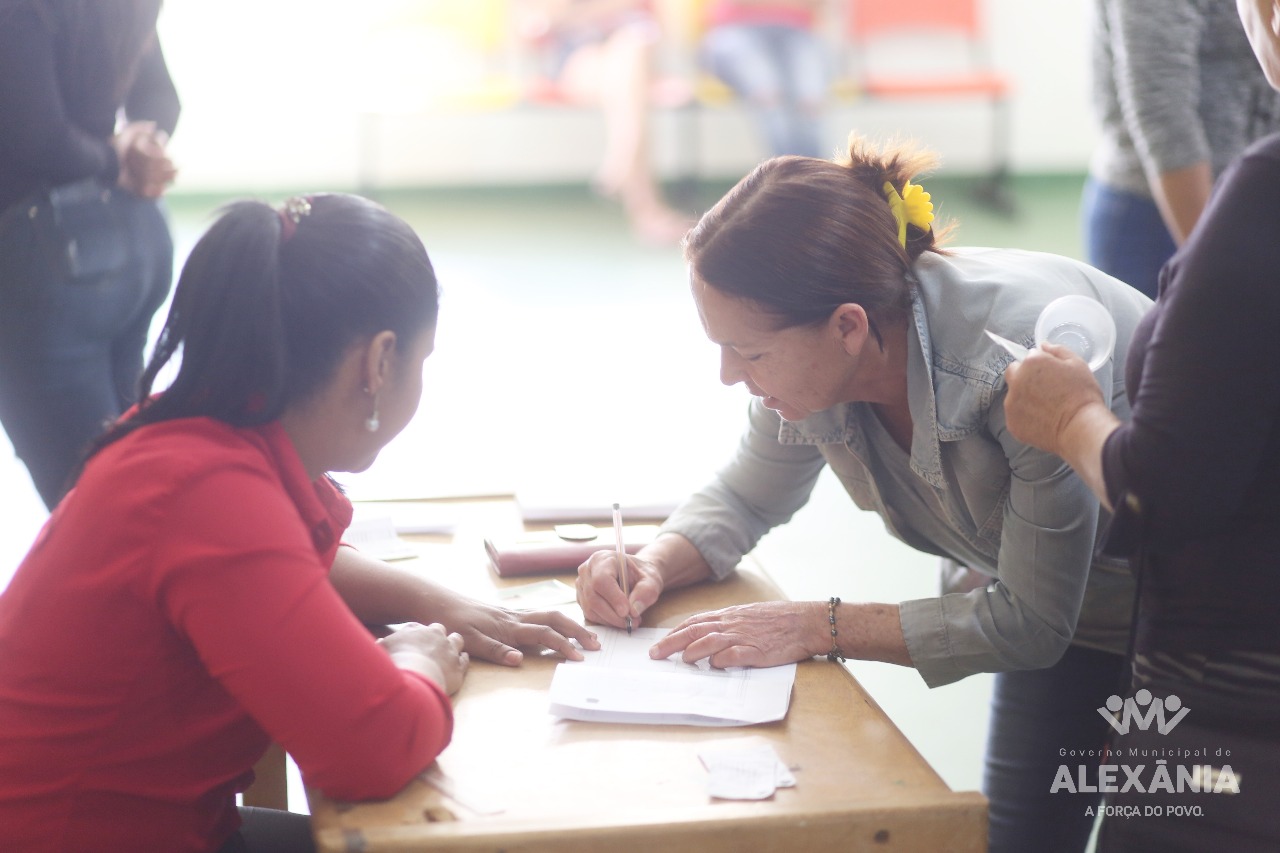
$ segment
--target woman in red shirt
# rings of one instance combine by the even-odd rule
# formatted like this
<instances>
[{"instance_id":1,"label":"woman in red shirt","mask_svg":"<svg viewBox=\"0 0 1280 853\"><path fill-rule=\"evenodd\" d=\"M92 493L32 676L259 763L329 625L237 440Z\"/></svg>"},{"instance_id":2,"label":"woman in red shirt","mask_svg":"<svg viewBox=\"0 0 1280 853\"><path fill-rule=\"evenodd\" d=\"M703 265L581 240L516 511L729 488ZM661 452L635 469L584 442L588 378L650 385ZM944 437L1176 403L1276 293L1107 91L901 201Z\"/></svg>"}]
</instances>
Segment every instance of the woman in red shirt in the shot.
<instances>
[{"instance_id":1,"label":"woman in red shirt","mask_svg":"<svg viewBox=\"0 0 1280 853\"><path fill-rule=\"evenodd\" d=\"M294 757L308 783L343 800L389 797L433 761L451 738L450 694L461 684L470 654L514 666L521 658L516 646L541 644L578 659L570 637L595 649L594 635L560 614L514 614L466 599L340 545L352 508L325 473L363 470L411 418L421 397L423 362L432 350L438 305L435 275L422 243L407 225L373 202L352 196L293 198L279 211L255 201L233 204L195 246L179 280L173 306L142 383L143 400L98 442L70 494L59 504L0 600L0 849L30 851L255 850L254 821L242 828L234 797L252 780L251 768L273 739ZM163 394L150 395L158 373L179 352L181 365ZM284 830L304 849L310 842L306 819L298 815ZM376 642L362 623L413 623Z\"/></svg>"}]
</instances>

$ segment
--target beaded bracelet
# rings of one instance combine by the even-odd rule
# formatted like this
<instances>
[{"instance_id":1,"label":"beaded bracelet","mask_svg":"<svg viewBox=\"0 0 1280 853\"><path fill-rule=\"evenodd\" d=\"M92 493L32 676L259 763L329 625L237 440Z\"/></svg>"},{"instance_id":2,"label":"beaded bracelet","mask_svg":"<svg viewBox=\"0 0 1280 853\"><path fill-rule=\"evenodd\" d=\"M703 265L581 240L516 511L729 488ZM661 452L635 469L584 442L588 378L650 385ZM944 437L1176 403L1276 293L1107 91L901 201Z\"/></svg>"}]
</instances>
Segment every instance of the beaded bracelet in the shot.
<instances>
[{"instance_id":1,"label":"beaded bracelet","mask_svg":"<svg viewBox=\"0 0 1280 853\"><path fill-rule=\"evenodd\" d=\"M837 641L836 606L841 603L840 597L831 597L828 602L828 618L832 643L831 651L826 656L828 660L833 663L844 663L847 659L839 647Z\"/></svg>"}]
</instances>

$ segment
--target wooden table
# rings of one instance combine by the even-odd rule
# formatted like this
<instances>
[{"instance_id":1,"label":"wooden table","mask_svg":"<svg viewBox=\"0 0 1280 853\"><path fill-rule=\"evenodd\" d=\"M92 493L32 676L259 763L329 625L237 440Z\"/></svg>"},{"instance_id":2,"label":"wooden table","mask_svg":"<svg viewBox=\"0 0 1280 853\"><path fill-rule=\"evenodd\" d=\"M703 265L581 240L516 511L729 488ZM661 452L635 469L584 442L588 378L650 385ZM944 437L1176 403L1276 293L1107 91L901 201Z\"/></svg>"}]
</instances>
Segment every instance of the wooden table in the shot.
<instances>
[{"instance_id":1,"label":"wooden table","mask_svg":"<svg viewBox=\"0 0 1280 853\"><path fill-rule=\"evenodd\" d=\"M548 689L557 658L530 654L518 670L475 662L455 701L454 739L429 774L437 784L418 779L389 801L356 803L331 801L315 790L308 793L317 844L322 851L400 851L417 850L614 853L687 850L702 853L753 851L986 851L986 800L976 792L952 792L844 667L817 659L799 664L790 709L783 722L739 728L598 724L556 719L548 713ZM792 769L797 783L764 801L724 801L709 799L698 752L710 745L745 743L765 739ZM670 593L646 614L646 625L672 626L687 614L735 603L783 598L766 574L748 558L734 579ZM472 595L507 583L493 574L478 543L461 531L445 571Z\"/></svg>"}]
</instances>

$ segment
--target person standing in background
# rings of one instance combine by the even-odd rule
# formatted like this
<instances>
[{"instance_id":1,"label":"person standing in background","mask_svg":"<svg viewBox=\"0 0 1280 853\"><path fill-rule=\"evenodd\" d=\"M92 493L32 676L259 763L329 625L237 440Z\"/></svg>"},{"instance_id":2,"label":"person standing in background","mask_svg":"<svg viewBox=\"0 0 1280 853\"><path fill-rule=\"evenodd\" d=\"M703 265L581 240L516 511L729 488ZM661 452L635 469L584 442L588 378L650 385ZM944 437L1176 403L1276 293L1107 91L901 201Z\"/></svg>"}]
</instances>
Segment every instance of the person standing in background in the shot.
<instances>
[{"instance_id":1,"label":"person standing in background","mask_svg":"<svg viewBox=\"0 0 1280 853\"><path fill-rule=\"evenodd\" d=\"M701 44L701 59L704 67L749 104L772 155L824 156L822 141L821 108L829 86L830 69L823 45L814 30L822 0L783 0L779 2L755 2L751 0L714 0L707 11L708 28Z\"/></svg>"},{"instance_id":2,"label":"person standing in background","mask_svg":"<svg viewBox=\"0 0 1280 853\"><path fill-rule=\"evenodd\" d=\"M1093 98L1102 136L1091 163L1082 206L1087 261L1155 299L1158 271L1188 236L1207 203L1215 178L1249 143L1280 129L1280 97L1270 88L1252 52L1233 4L1212 0L1095 0L1093 26Z\"/></svg>"},{"instance_id":3,"label":"person standing in background","mask_svg":"<svg viewBox=\"0 0 1280 853\"><path fill-rule=\"evenodd\" d=\"M167 69L155 28L162 0L0 0L0 193L0 420L48 509L58 504L87 444L135 400L151 318L168 297L173 275L173 244L160 198L177 173L165 149L180 112L179 98Z\"/></svg>"},{"instance_id":4,"label":"person standing in background","mask_svg":"<svg viewBox=\"0 0 1280 853\"><path fill-rule=\"evenodd\" d=\"M1124 773L1161 755L1177 786L1119 784L1108 793L1098 850L1121 853L1227 850L1242 853L1280 850L1280 813L1273 807L1280 783L1280 527L1280 349L1272 326L1280 307L1274 272L1280 258L1280 133L1251 144L1225 171L1200 221L1162 273L1160 298L1135 330L1125 369L1132 419L1120 424L1108 414L1086 365L1058 348L1035 349L1023 362L1007 366L1007 425L1017 438L1063 458L1116 515L1103 544L1107 554L1129 554L1138 583L1134 633L1126 667L1131 697L1145 693L1151 709L1164 713L1170 725L1120 725L1112 735L1110 756ZM1280 1L1239 0L1235 3L1268 80L1280 85ZM1182 781L1187 765L1198 765L1202 793Z\"/></svg>"}]
</instances>

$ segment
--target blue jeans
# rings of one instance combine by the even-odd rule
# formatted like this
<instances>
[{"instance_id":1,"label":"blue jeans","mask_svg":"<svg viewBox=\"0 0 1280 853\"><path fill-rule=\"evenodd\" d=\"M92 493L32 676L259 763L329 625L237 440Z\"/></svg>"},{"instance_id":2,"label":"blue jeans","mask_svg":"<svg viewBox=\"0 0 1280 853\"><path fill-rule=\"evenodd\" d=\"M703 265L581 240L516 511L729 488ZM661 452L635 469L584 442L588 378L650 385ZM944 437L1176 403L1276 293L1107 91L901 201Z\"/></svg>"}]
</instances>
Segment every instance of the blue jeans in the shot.
<instances>
[{"instance_id":1,"label":"blue jeans","mask_svg":"<svg viewBox=\"0 0 1280 853\"><path fill-rule=\"evenodd\" d=\"M1165 755L1171 782L1188 766L1209 766L1221 771L1229 764L1240 794L1198 792L1189 786L1143 791L1135 787L1107 794L1107 803L1114 810L1102 820L1098 848L1101 853L1195 853L1220 850L1236 853L1274 853L1280 849L1280 815L1275 807L1275 792L1280 789L1280 740L1274 718L1261 728L1256 721L1224 722L1223 728L1202 724L1206 711L1212 719L1216 706L1188 706L1188 716L1164 735L1153 726L1143 729L1134 725L1127 734L1114 737L1115 754L1109 761L1125 768L1146 764L1143 780L1149 787L1154 780L1153 756ZM1203 783L1207 792L1222 783ZM1122 768L1120 778L1128 778Z\"/></svg>"},{"instance_id":2,"label":"blue jeans","mask_svg":"<svg viewBox=\"0 0 1280 853\"><path fill-rule=\"evenodd\" d=\"M1086 814L1088 806L1096 813L1102 797L1098 794L1050 793L1060 765L1088 765L1093 779L1111 729L1096 709L1104 707L1109 695L1127 693L1128 675L1123 656L1072 645L1057 664L1045 669L998 673L993 691L983 787L989 802L989 853L1084 853L1095 818Z\"/></svg>"},{"instance_id":3,"label":"blue jeans","mask_svg":"<svg viewBox=\"0 0 1280 853\"><path fill-rule=\"evenodd\" d=\"M1157 295L1160 268L1175 254L1176 246L1153 200L1108 186L1091 178L1086 181L1082 198L1086 260L1089 264L1136 288L1154 300Z\"/></svg>"},{"instance_id":4,"label":"blue jeans","mask_svg":"<svg viewBox=\"0 0 1280 853\"><path fill-rule=\"evenodd\" d=\"M79 215L71 202L57 213L48 193L32 196L0 214L0 419L20 459L24 462L46 506L52 509L62 497L88 443L135 400L151 318L168 297L173 275L173 244L163 209L158 201L139 198L121 190L84 182L73 186L93 202L77 209L93 212ZM67 222L81 215L75 250L69 250Z\"/></svg>"},{"instance_id":5,"label":"blue jeans","mask_svg":"<svg viewBox=\"0 0 1280 853\"><path fill-rule=\"evenodd\" d=\"M701 48L703 61L709 71L724 82L750 104L773 155L792 154L815 157L830 156L822 150L821 109L828 88L828 68L822 44L812 32L794 26L733 24L713 28L705 37Z\"/></svg>"}]
</instances>

